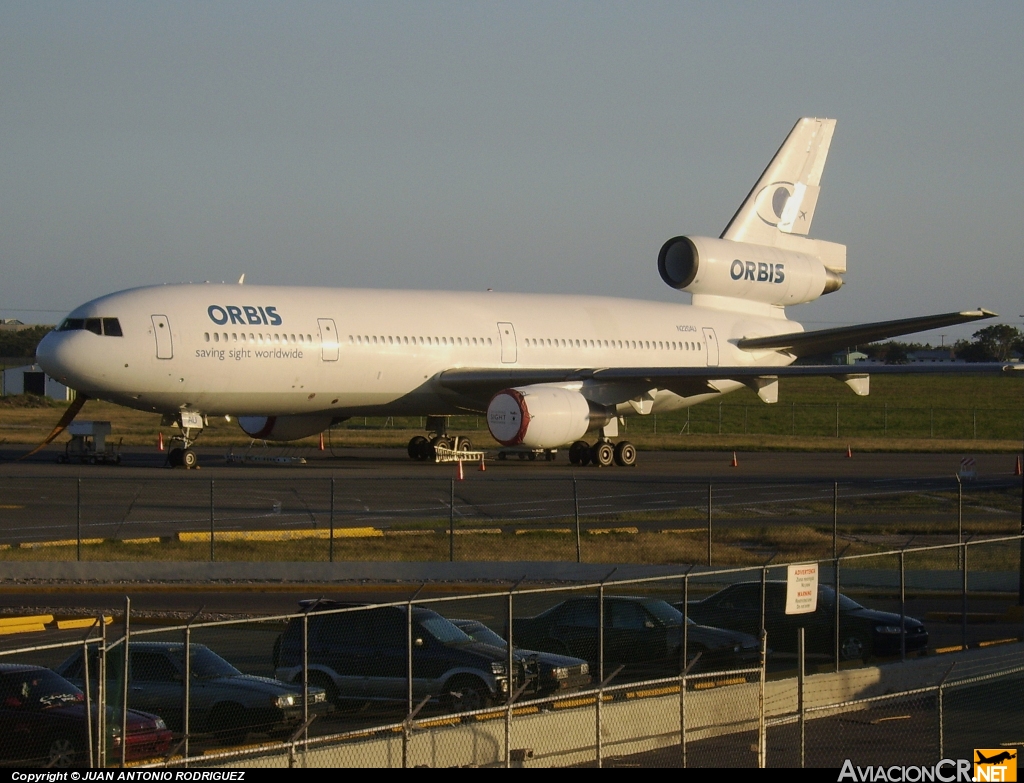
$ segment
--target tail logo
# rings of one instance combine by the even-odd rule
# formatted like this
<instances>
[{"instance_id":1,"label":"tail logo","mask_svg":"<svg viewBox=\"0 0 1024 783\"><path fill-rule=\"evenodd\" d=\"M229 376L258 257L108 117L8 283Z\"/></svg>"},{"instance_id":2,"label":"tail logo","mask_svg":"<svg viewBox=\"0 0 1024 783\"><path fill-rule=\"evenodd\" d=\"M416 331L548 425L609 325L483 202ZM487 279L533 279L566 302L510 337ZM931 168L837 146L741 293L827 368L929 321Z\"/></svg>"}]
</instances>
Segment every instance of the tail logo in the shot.
<instances>
[{"instance_id":1,"label":"tail logo","mask_svg":"<svg viewBox=\"0 0 1024 783\"><path fill-rule=\"evenodd\" d=\"M756 195L757 213L758 217L765 223L771 226L776 227L780 221L787 202L794 191L794 183L779 181L766 186Z\"/></svg>"}]
</instances>

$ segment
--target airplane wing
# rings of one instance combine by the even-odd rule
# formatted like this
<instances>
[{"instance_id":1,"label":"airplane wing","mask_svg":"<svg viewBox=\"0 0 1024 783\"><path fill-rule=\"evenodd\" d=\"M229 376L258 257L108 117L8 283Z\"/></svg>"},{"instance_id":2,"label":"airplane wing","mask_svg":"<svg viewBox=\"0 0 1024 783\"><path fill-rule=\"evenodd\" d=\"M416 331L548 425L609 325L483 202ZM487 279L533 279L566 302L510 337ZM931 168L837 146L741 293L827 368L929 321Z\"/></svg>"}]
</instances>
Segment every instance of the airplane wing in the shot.
<instances>
[{"instance_id":1,"label":"airplane wing","mask_svg":"<svg viewBox=\"0 0 1024 783\"><path fill-rule=\"evenodd\" d=\"M737 343L738 347L745 350L773 349L783 351L797 358L833 352L856 345L927 330L994 317L995 313L982 309L972 311L966 311L880 322L806 332L799 332L756 338L742 338Z\"/></svg>"},{"instance_id":2,"label":"airplane wing","mask_svg":"<svg viewBox=\"0 0 1024 783\"><path fill-rule=\"evenodd\" d=\"M618 387L618 394L613 391L601 397L622 402L653 389L666 389L684 397L719 391L714 382L726 380L736 381L757 389L781 378L794 377L830 377L846 382L859 394L867 394L867 380L870 375L981 374L1024 371L1024 365L1017 363L979 363L957 364L929 363L906 365L837 365L678 367L522 369L461 368L448 370L440 374L438 380L443 387L457 394L484 401L501 389L541 383L560 383L582 381ZM766 402L775 400L763 397Z\"/></svg>"}]
</instances>

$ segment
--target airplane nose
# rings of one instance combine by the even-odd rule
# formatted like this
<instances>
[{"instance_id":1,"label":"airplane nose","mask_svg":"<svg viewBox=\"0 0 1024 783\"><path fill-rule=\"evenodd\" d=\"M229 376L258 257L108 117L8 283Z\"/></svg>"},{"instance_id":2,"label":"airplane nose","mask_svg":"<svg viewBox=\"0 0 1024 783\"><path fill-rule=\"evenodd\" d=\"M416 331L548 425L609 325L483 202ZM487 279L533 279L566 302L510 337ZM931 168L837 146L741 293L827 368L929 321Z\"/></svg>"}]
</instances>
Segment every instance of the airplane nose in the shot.
<instances>
[{"instance_id":1,"label":"airplane nose","mask_svg":"<svg viewBox=\"0 0 1024 783\"><path fill-rule=\"evenodd\" d=\"M73 388L77 388L75 384L77 377L75 357L76 353L72 344L77 332L64 332L50 331L39 343L36 350L36 361L46 374L58 381Z\"/></svg>"}]
</instances>

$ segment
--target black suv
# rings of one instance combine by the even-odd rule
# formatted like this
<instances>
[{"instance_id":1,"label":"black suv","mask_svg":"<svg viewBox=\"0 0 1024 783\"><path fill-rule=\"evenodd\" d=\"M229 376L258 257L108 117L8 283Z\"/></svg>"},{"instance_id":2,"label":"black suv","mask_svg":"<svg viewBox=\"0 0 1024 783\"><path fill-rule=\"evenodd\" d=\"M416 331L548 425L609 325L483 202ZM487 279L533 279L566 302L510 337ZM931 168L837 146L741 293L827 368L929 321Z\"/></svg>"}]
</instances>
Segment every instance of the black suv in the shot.
<instances>
[{"instance_id":1,"label":"black suv","mask_svg":"<svg viewBox=\"0 0 1024 783\"><path fill-rule=\"evenodd\" d=\"M403 703L407 700L408 620L405 607L371 607L320 601L308 615L308 651L309 683L325 688L331 701L386 702ZM479 709L504 700L526 682L526 694L536 688L537 663L517 655L511 689L507 672L507 651L475 640L437 613L418 606L412 609L412 643L413 699L418 702L427 696L452 712ZM302 617L293 619L274 645L274 665L277 677L284 682L302 682Z\"/></svg>"}]
</instances>

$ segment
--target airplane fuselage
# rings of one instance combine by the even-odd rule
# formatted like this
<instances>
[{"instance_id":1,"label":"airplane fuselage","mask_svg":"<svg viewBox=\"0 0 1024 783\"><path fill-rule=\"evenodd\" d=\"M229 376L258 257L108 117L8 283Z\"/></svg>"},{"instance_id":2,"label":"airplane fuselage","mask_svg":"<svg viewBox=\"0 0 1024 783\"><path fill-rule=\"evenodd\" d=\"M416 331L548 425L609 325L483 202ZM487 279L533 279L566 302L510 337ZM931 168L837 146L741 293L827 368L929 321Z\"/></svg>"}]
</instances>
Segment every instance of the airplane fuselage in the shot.
<instances>
[{"instance_id":1,"label":"airplane fuselage","mask_svg":"<svg viewBox=\"0 0 1024 783\"><path fill-rule=\"evenodd\" d=\"M49 334L39 346L38 360L46 371L79 392L141 410L173 414L189 409L207 415L442 415L485 409L488 401L454 394L437 382L440 373L454 368L529 369L580 367L699 367L789 364L790 356L772 351L754 353L735 348L736 338L788 333L800 327L782 316L770 317L693 306L592 296L280 287L221 284L191 284L146 287L106 295L75 308L61 330ZM654 412L691 405L741 385L724 380L715 392L684 397L662 390L654 401Z\"/></svg>"}]
</instances>

